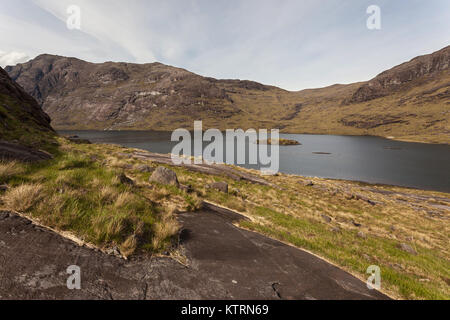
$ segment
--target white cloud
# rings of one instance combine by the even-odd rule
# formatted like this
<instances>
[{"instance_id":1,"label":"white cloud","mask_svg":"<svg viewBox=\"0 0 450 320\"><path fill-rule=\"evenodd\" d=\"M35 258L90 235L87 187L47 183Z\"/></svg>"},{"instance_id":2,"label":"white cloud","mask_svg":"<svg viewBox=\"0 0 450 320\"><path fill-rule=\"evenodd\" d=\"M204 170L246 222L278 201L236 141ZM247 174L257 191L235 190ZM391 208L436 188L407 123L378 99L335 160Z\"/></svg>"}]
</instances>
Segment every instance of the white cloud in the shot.
<instances>
[{"instance_id":1,"label":"white cloud","mask_svg":"<svg viewBox=\"0 0 450 320\"><path fill-rule=\"evenodd\" d=\"M26 53L13 51L11 52L5 53L7 52L0 51L0 66L3 67L14 65L28 61L30 58Z\"/></svg>"},{"instance_id":2,"label":"white cloud","mask_svg":"<svg viewBox=\"0 0 450 320\"><path fill-rule=\"evenodd\" d=\"M366 9L372 0L282 0L216 0L126 0L23 0L19 1L4 1L0 7L0 23L1 49L6 52L25 52L31 57L44 53L75 57L93 62L117 61L145 63L157 61L184 68L202 75L218 78L240 78L276 85L290 90L366 80L384 70L421 54L432 52L448 45L448 35L441 31L450 29L450 2L446 0L424 2L420 0L410 0L411 4L406 6L399 1L377 0L383 12L383 30L373 31L366 28ZM66 23L68 16L67 9L69 5L78 5L81 10L81 30L68 30Z\"/></svg>"},{"instance_id":3,"label":"white cloud","mask_svg":"<svg viewBox=\"0 0 450 320\"><path fill-rule=\"evenodd\" d=\"M70 5L75 5L80 8L81 18L81 32L89 36L98 40L100 45L104 47L119 47L130 55L137 62L156 62L155 55L149 43L154 44L155 33L151 30L143 30L141 23L146 8L145 2L141 2L131 1L124 6L124 2L79 0L32 0L36 5L54 16L60 20L65 27L68 16L67 9Z\"/></svg>"}]
</instances>

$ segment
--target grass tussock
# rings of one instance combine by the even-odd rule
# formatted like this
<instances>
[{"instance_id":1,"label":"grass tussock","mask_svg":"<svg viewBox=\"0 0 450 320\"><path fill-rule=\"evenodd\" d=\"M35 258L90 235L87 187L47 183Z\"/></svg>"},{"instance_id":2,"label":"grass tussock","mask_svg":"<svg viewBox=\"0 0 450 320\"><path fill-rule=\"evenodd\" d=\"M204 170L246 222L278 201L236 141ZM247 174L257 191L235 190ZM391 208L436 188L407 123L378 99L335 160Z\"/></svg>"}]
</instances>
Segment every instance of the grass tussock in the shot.
<instances>
[{"instance_id":1,"label":"grass tussock","mask_svg":"<svg viewBox=\"0 0 450 320\"><path fill-rule=\"evenodd\" d=\"M154 233L152 241L152 245L154 249L158 251L161 250L166 242L179 232L180 226L178 222L175 218L172 213L166 213L160 221L156 223L154 229Z\"/></svg>"},{"instance_id":2,"label":"grass tussock","mask_svg":"<svg viewBox=\"0 0 450 320\"><path fill-rule=\"evenodd\" d=\"M17 175L23 171L23 170L22 166L18 163L14 161L9 162L5 161L0 161L0 184L5 183L9 179L14 176Z\"/></svg>"},{"instance_id":3,"label":"grass tussock","mask_svg":"<svg viewBox=\"0 0 450 320\"><path fill-rule=\"evenodd\" d=\"M136 250L138 242L137 241L136 236L132 235L126 239L125 242L122 243L120 247L120 252L126 257L128 257L132 255Z\"/></svg>"},{"instance_id":4,"label":"grass tussock","mask_svg":"<svg viewBox=\"0 0 450 320\"><path fill-rule=\"evenodd\" d=\"M42 189L42 185L38 184L22 184L12 189L7 191L3 197L3 201L7 207L15 210L21 212L26 212L33 208L34 205L40 201L41 201L44 196Z\"/></svg>"}]
</instances>

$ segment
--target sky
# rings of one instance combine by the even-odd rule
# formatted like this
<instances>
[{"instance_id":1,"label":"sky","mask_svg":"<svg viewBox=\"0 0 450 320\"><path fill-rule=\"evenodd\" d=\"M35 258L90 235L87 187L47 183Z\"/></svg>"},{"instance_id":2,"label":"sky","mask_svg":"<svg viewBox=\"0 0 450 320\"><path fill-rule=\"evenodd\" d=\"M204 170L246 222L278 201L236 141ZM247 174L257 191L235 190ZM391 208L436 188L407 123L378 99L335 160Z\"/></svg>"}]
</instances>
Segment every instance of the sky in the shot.
<instances>
[{"instance_id":1,"label":"sky","mask_svg":"<svg viewBox=\"0 0 450 320\"><path fill-rule=\"evenodd\" d=\"M119 61L137 63L159 62L183 68L201 75L224 79L246 79L277 86L289 90L323 87L337 83L349 83L368 80L385 70L423 54L434 52L450 44L450 0L186 0L0 0L0 66L13 65L24 62L44 53L75 57L92 62ZM367 13L367 8L373 4L380 8L380 29L368 29L367 22L373 13ZM68 28L67 20L75 16L67 10L73 4L80 9L80 29Z\"/></svg>"}]
</instances>

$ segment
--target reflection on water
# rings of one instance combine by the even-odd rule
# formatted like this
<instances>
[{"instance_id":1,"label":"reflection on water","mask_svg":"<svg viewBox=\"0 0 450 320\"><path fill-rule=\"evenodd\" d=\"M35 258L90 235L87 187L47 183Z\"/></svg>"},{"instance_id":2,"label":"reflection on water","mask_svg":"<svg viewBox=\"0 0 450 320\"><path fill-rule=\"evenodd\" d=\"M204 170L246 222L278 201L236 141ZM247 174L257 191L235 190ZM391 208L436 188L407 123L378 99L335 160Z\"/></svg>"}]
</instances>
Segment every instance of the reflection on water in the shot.
<instances>
[{"instance_id":1,"label":"reflection on water","mask_svg":"<svg viewBox=\"0 0 450 320\"><path fill-rule=\"evenodd\" d=\"M300 175L351 180L397 185L450 192L450 146L444 145L434 145L393 141L375 137L320 135L280 134L281 138L297 140L303 144L298 146L280 146L280 172ZM171 133L147 131L143 132L125 131L60 131L65 135L75 135L100 143L113 143L160 153L170 153L176 142L170 142Z\"/></svg>"}]
</instances>

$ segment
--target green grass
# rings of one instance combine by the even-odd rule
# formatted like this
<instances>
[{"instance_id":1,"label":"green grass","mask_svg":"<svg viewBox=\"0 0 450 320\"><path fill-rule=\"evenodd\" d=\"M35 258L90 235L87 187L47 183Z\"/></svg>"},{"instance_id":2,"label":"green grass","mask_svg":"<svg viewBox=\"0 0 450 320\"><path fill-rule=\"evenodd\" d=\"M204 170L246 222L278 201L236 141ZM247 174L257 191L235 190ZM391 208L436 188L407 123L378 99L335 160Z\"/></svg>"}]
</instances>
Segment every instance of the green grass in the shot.
<instances>
[{"instance_id":1,"label":"green grass","mask_svg":"<svg viewBox=\"0 0 450 320\"><path fill-rule=\"evenodd\" d=\"M63 152L51 160L43 163L27 165L23 164L14 164L14 174L3 177L3 182L8 184L10 188L6 193L0 196L4 208L15 210L19 207L24 209L22 213L28 214L42 223L62 231L69 231L86 241L97 245L101 247L124 246L128 239L133 238L137 240L136 247L123 249L129 254L144 247L153 252L159 252L169 247L174 234L160 235L155 227L164 219L169 223L175 224L175 220L164 218L161 213L162 208L146 197L140 188L121 184L118 177L122 170L104 167L101 163L91 160L85 155L73 152ZM20 205L23 201L28 201L29 206ZM0 167L7 166L4 162Z\"/></svg>"}]
</instances>

